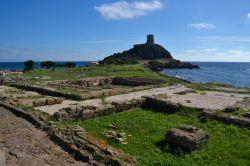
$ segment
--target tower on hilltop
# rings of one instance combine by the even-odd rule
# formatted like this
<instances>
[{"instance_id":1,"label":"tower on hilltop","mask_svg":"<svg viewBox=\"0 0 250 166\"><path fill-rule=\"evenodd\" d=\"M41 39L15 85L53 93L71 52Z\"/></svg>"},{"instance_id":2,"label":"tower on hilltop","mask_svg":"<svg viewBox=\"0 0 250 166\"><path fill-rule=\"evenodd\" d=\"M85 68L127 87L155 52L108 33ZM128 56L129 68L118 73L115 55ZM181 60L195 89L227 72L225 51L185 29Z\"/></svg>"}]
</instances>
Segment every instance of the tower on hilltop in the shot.
<instances>
[{"instance_id":1,"label":"tower on hilltop","mask_svg":"<svg viewBox=\"0 0 250 166\"><path fill-rule=\"evenodd\" d=\"M147 36L147 43L145 44L152 45L154 44L154 35L150 34L148 35Z\"/></svg>"}]
</instances>

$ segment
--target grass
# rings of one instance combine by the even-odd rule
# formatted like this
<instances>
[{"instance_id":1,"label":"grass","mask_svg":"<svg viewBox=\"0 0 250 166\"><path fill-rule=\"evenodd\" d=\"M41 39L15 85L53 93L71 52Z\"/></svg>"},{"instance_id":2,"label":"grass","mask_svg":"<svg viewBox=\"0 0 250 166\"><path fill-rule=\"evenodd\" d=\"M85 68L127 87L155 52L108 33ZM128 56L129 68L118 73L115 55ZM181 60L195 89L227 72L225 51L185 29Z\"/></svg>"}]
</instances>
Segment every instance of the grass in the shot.
<instances>
[{"instance_id":1,"label":"grass","mask_svg":"<svg viewBox=\"0 0 250 166\"><path fill-rule=\"evenodd\" d=\"M186 83L187 87L198 90L202 91L214 89L219 87L226 88L234 88L232 87L234 86L220 83L187 83L187 85Z\"/></svg>"},{"instance_id":2,"label":"grass","mask_svg":"<svg viewBox=\"0 0 250 166\"><path fill-rule=\"evenodd\" d=\"M109 116L83 121L67 121L62 122L62 126L69 125L78 125L82 127L87 131L96 136L105 139L113 146L133 155L137 160L139 165L249 165L250 161L250 130L243 128L238 128L234 126L228 126L215 121L209 120L205 123L200 123L196 117L198 115L192 110L187 110L184 112L192 112L190 116L184 116L177 114L165 114L139 109L133 111L114 114ZM189 124L201 128L209 133L211 137L207 144L204 144L200 149L187 154L181 153L173 153L169 147L163 144L165 132L172 128L177 127L182 124ZM117 125L121 128L119 130L123 131L128 135L133 135L127 138L128 145L124 145L107 140L101 133L106 130L108 125L112 123Z\"/></svg>"},{"instance_id":3,"label":"grass","mask_svg":"<svg viewBox=\"0 0 250 166\"><path fill-rule=\"evenodd\" d=\"M39 77L46 76L50 77L50 78L46 80L63 80L68 79L68 80L84 78L90 77L107 76L127 76L144 77L160 79L166 80L167 82L171 84L183 82L174 78L162 75L156 72L151 71L147 69L140 65L121 65L117 66L107 66L99 67L95 66L91 67L75 68L57 68L53 71L52 69L44 69L27 72L21 75L24 78L29 78L36 77L33 79L26 80L26 82L35 83L33 82L45 81L39 78ZM10 77L12 76L14 75L10 75Z\"/></svg>"}]
</instances>

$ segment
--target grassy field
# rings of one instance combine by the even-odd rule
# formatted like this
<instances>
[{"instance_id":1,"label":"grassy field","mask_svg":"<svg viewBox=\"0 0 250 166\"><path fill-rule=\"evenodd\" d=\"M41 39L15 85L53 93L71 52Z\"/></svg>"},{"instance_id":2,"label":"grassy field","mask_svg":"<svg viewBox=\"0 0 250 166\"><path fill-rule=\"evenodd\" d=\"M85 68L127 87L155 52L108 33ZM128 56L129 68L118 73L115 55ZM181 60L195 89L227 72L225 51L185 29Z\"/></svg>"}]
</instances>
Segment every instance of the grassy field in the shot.
<instances>
[{"instance_id":1,"label":"grassy field","mask_svg":"<svg viewBox=\"0 0 250 166\"><path fill-rule=\"evenodd\" d=\"M250 165L250 130L243 128L239 128L222 124L218 122L210 120L205 123L200 123L197 118L197 113L193 110L185 110L185 112L191 112L191 116L185 116L177 114L165 114L139 109L133 111L115 114L108 116L85 121L76 121L62 122L62 126L69 125L79 125L92 134L107 140L110 144L134 156L137 160L139 165ZM194 151L191 153L173 152L168 146L163 143L165 133L172 128L177 127L182 124L189 124L201 128L209 133L211 137L207 144L205 144L198 150ZM119 131L123 131L132 136L127 138L128 145L124 145L110 141L103 137L101 133L107 129L107 126L112 123L119 126Z\"/></svg>"},{"instance_id":2,"label":"grassy field","mask_svg":"<svg viewBox=\"0 0 250 166\"><path fill-rule=\"evenodd\" d=\"M43 69L27 72L21 75L21 77L25 78L29 78L24 81L24 82L29 83L39 83L40 81L59 80L68 80L86 78L90 77L107 76L125 76L144 77L160 79L167 81L168 85L179 84L183 84L190 88L203 91L206 90L211 90L217 87L232 87L231 85L227 85L218 83L208 83L204 84L194 83L188 83L184 81L177 79L173 77L167 76L160 73L154 72L148 69L147 69L141 65L117 65L113 66L99 66L101 67L95 66L90 67L74 68L55 68L54 70L50 69ZM8 76L12 77L16 76L16 74L11 74ZM47 77L49 78L42 79L39 77Z\"/></svg>"},{"instance_id":3,"label":"grassy field","mask_svg":"<svg viewBox=\"0 0 250 166\"><path fill-rule=\"evenodd\" d=\"M46 76L51 78L44 80L61 80L70 79L68 80L77 79L90 77L107 76L128 76L145 77L161 79L165 80L169 83L172 84L183 81L181 81L174 78L162 75L156 72L151 71L147 69L140 65L123 65L119 66L114 66L94 67L72 68L57 68L53 70L51 69L44 69L27 72L21 75L24 78L33 78L31 77L35 78L28 81L31 82L36 82L43 81L38 77L41 77ZM16 75L11 75L14 76Z\"/></svg>"}]
</instances>

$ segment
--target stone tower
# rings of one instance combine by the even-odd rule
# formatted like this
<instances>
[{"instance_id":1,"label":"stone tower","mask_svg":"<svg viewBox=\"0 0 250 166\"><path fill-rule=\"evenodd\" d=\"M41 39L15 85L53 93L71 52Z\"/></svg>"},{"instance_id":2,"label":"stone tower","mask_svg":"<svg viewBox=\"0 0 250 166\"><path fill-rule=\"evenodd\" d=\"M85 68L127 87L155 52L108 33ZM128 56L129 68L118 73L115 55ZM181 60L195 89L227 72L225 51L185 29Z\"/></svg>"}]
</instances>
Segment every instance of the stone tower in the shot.
<instances>
[{"instance_id":1,"label":"stone tower","mask_svg":"<svg viewBox=\"0 0 250 166\"><path fill-rule=\"evenodd\" d=\"M154 44L154 35L150 34L148 35L147 36L147 43L145 44L152 45Z\"/></svg>"}]
</instances>

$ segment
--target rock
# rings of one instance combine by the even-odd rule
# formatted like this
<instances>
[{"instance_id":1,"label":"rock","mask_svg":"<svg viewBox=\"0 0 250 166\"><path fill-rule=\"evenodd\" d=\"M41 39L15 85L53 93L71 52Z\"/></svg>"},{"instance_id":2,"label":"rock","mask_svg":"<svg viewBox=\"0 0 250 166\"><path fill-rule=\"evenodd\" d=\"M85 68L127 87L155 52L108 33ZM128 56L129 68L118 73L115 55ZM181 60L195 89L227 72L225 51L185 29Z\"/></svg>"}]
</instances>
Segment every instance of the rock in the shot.
<instances>
[{"instance_id":1,"label":"rock","mask_svg":"<svg viewBox=\"0 0 250 166\"><path fill-rule=\"evenodd\" d=\"M48 80L52 78L49 76L40 76L40 79L43 80Z\"/></svg>"},{"instance_id":2,"label":"rock","mask_svg":"<svg viewBox=\"0 0 250 166\"><path fill-rule=\"evenodd\" d=\"M107 138L116 142L121 142L119 143L126 145L127 143L126 141L127 137L126 139L126 134L123 132L117 132L110 130L109 131L105 131L101 134Z\"/></svg>"},{"instance_id":3,"label":"rock","mask_svg":"<svg viewBox=\"0 0 250 166\"><path fill-rule=\"evenodd\" d=\"M241 109L239 107L231 106L232 107L228 107L224 109L224 112L229 112L227 113L239 111Z\"/></svg>"},{"instance_id":4,"label":"rock","mask_svg":"<svg viewBox=\"0 0 250 166\"><path fill-rule=\"evenodd\" d=\"M6 166L6 161L5 152L0 149L0 166Z\"/></svg>"},{"instance_id":5,"label":"rock","mask_svg":"<svg viewBox=\"0 0 250 166\"><path fill-rule=\"evenodd\" d=\"M63 109L69 114L70 118L78 118L82 115L83 109L83 107L79 106L81 107L68 107Z\"/></svg>"},{"instance_id":6,"label":"rock","mask_svg":"<svg viewBox=\"0 0 250 166\"><path fill-rule=\"evenodd\" d=\"M38 99L33 101L33 106L35 107L49 105L59 104L63 102L64 101L60 98L45 98L41 99Z\"/></svg>"},{"instance_id":7,"label":"rock","mask_svg":"<svg viewBox=\"0 0 250 166\"><path fill-rule=\"evenodd\" d=\"M46 105L46 100L44 99L38 99L33 101L33 106L35 107L42 106Z\"/></svg>"},{"instance_id":8,"label":"rock","mask_svg":"<svg viewBox=\"0 0 250 166\"><path fill-rule=\"evenodd\" d=\"M108 128L113 129L118 129L119 127L118 126L114 124L110 124L109 126L108 124Z\"/></svg>"},{"instance_id":9,"label":"rock","mask_svg":"<svg viewBox=\"0 0 250 166\"><path fill-rule=\"evenodd\" d=\"M64 101L60 98L49 98L47 99L46 100L46 104L49 105L60 104Z\"/></svg>"},{"instance_id":10,"label":"rock","mask_svg":"<svg viewBox=\"0 0 250 166\"><path fill-rule=\"evenodd\" d=\"M201 129L188 125L182 125L178 128L176 128L172 129L166 133L165 137L166 143L168 143L171 147L176 148L180 148L184 150L194 150L200 147L201 144L205 142L209 139L209 135L204 131Z\"/></svg>"},{"instance_id":11,"label":"rock","mask_svg":"<svg viewBox=\"0 0 250 166\"><path fill-rule=\"evenodd\" d=\"M70 118L69 114L64 110L62 110L64 109L60 110L54 114L54 117L58 120L69 120Z\"/></svg>"},{"instance_id":12,"label":"rock","mask_svg":"<svg viewBox=\"0 0 250 166\"><path fill-rule=\"evenodd\" d=\"M48 98L50 99L46 99L46 105L51 105L55 104L55 100L52 98Z\"/></svg>"},{"instance_id":13,"label":"rock","mask_svg":"<svg viewBox=\"0 0 250 166\"><path fill-rule=\"evenodd\" d=\"M244 117L249 118L250 118L250 112L246 112L244 116Z\"/></svg>"}]
</instances>

